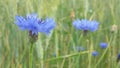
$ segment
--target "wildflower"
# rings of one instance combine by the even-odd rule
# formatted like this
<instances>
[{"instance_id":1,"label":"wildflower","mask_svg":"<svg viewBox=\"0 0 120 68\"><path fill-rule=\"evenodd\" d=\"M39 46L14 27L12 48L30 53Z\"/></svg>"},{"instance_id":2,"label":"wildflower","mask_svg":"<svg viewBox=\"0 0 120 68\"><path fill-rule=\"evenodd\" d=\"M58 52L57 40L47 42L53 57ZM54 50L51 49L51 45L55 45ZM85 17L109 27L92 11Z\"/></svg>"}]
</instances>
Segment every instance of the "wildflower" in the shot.
<instances>
[{"instance_id":1,"label":"wildflower","mask_svg":"<svg viewBox=\"0 0 120 68\"><path fill-rule=\"evenodd\" d=\"M119 62L120 58L120 54L118 54L117 58L117 62Z\"/></svg>"},{"instance_id":2,"label":"wildflower","mask_svg":"<svg viewBox=\"0 0 120 68\"><path fill-rule=\"evenodd\" d=\"M56 57L56 53L55 52L52 54L55 58Z\"/></svg>"},{"instance_id":3,"label":"wildflower","mask_svg":"<svg viewBox=\"0 0 120 68\"><path fill-rule=\"evenodd\" d=\"M80 46L76 46L76 49L78 52L86 50L84 48Z\"/></svg>"},{"instance_id":4,"label":"wildflower","mask_svg":"<svg viewBox=\"0 0 120 68\"><path fill-rule=\"evenodd\" d=\"M80 20L78 19L74 21L73 24L74 27L79 30L83 30L84 32L89 31L93 32L97 30L98 29L99 23L96 21L95 20L91 21L84 19Z\"/></svg>"},{"instance_id":5,"label":"wildflower","mask_svg":"<svg viewBox=\"0 0 120 68\"><path fill-rule=\"evenodd\" d=\"M21 16L18 16L17 14L16 19L16 25L22 30L28 30L32 32L32 34L34 34L38 35L38 32L43 32L41 33L49 34L51 30L55 27L55 21L51 18L47 18L44 20L37 18L37 14L30 14L29 16L28 14L26 18L25 18Z\"/></svg>"},{"instance_id":6,"label":"wildflower","mask_svg":"<svg viewBox=\"0 0 120 68\"><path fill-rule=\"evenodd\" d=\"M107 48L108 44L106 42L102 42L98 45L100 45L100 47L104 49L105 48Z\"/></svg>"},{"instance_id":7,"label":"wildflower","mask_svg":"<svg viewBox=\"0 0 120 68\"><path fill-rule=\"evenodd\" d=\"M92 54L92 56L97 56L98 54L98 52L97 51L93 51Z\"/></svg>"},{"instance_id":8,"label":"wildflower","mask_svg":"<svg viewBox=\"0 0 120 68\"><path fill-rule=\"evenodd\" d=\"M72 10L70 14L71 19L73 20L75 17L75 12Z\"/></svg>"},{"instance_id":9,"label":"wildflower","mask_svg":"<svg viewBox=\"0 0 120 68\"><path fill-rule=\"evenodd\" d=\"M117 33L118 29L118 26L115 24L113 24L111 28L111 31Z\"/></svg>"},{"instance_id":10,"label":"wildflower","mask_svg":"<svg viewBox=\"0 0 120 68\"><path fill-rule=\"evenodd\" d=\"M39 16L36 14L30 14L25 17L25 18L19 15L16 16L16 20L15 24L19 27L20 30L28 30L29 31L29 35L32 39L33 38L34 41L37 37L38 35L38 32L40 32L48 35L49 34L51 30L55 28L55 21L51 18L47 18L44 20L43 20L37 17Z\"/></svg>"}]
</instances>

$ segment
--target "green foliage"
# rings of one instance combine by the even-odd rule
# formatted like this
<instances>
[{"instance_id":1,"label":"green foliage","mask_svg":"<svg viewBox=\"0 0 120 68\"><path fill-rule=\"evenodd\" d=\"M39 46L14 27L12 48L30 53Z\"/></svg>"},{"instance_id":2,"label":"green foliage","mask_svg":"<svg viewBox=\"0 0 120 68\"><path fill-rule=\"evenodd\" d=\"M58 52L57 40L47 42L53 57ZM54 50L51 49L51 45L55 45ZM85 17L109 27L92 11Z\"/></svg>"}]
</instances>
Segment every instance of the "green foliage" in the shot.
<instances>
[{"instance_id":1,"label":"green foliage","mask_svg":"<svg viewBox=\"0 0 120 68\"><path fill-rule=\"evenodd\" d=\"M57 25L49 37L46 36L42 34L39 35L39 39L33 49L33 64L34 68L86 68L119 68L120 66L120 65L116 63L117 54L120 52L120 41L119 43L120 37L120 32L118 27L118 29L117 33L112 32L110 31L112 24L116 24L119 28L120 16L120 0L0 0L0 58L0 68L28 68L29 62L29 49L30 45L28 41L28 32L26 31L20 31L14 23L15 19L15 15L22 15L24 16L29 13L38 13L40 18L49 17L53 17L56 21ZM91 20L97 20L100 24L99 30L93 33L89 32L86 37L82 35L82 31L77 31L72 25L72 21L77 18L81 19L85 18ZM101 42L106 42L109 44L108 48L104 49L100 49L99 44ZM80 46L80 45L84 47L85 51L76 52L76 46ZM91 52L95 50L100 54L96 57L91 56ZM52 54L55 53L56 57Z\"/></svg>"}]
</instances>

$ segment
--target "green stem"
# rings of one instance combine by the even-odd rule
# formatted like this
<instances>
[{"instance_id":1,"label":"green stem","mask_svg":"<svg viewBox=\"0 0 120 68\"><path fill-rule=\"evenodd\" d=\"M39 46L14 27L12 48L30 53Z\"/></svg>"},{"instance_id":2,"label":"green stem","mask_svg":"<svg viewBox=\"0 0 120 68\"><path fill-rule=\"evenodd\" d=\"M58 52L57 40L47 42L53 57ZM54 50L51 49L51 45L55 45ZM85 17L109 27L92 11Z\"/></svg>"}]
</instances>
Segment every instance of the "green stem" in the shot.
<instances>
[{"instance_id":1,"label":"green stem","mask_svg":"<svg viewBox=\"0 0 120 68\"><path fill-rule=\"evenodd\" d=\"M85 52L76 53L68 55L63 56L59 56L55 58L47 59L46 61L48 62L61 59L72 57L78 55L89 53L89 51L83 51Z\"/></svg>"},{"instance_id":2,"label":"green stem","mask_svg":"<svg viewBox=\"0 0 120 68\"><path fill-rule=\"evenodd\" d=\"M33 52L33 43L31 43L29 51L29 68L32 68L32 64Z\"/></svg>"}]
</instances>

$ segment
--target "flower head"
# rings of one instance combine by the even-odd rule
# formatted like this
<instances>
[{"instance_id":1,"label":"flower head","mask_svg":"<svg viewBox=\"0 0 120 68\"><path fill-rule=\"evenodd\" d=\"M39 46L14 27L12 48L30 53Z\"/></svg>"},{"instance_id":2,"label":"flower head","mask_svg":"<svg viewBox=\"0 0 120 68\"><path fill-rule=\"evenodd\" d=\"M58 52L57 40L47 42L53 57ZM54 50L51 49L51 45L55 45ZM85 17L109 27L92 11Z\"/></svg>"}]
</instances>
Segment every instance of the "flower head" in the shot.
<instances>
[{"instance_id":1,"label":"flower head","mask_svg":"<svg viewBox=\"0 0 120 68\"><path fill-rule=\"evenodd\" d=\"M38 35L38 32L43 32L41 33L49 34L52 29L54 29L55 25L55 21L51 18L47 18L44 20L43 20L37 17L39 16L36 14L30 14L25 17L25 18L21 16L17 15L16 18L16 22L15 22L18 27L22 30L26 30L31 31L32 35L34 34Z\"/></svg>"},{"instance_id":2,"label":"flower head","mask_svg":"<svg viewBox=\"0 0 120 68\"><path fill-rule=\"evenodd\" d=\"M100 47L104 49L105 48L107 48L108 44L106 42L102 42L98 45L100 45Z\"/></svg>"},{"instance_id":3,"label":"flower head","mask_svg":"<svg viewBox=\"0 0 120 68\"><path fill-rule=\"evenodd\" d=\"M96 21L91 21L84 19L80 20L78 19L74 21L73 24L74 27L79 30L84 30L84 31L88 30L92 32L96 31L98 29L99 23Z\"/></svg>"},{"instance_id":4,"label":"flower head","mask_svg":"<svg viewBox=\"0 0 120 68\"><path fill-rule=\"evenodd\" d=\"M52 54L55 58L56 57L56 53L55 52Z\"/></svg>"},{"instance_id":5,"label":"flower head","mask_svg":"<svg viewBox=\"0 0 120 68\"><path fill-rule=\"evenodd\" d=\"M78 52L86 50L84 48L80 46L76 46L76 49Z\"/></svg>"},{"instance_id":6,"label":"flower head","mask_svg":"<svg viewBox=\"0 0 120 68\"><path fill-rule=\"evenodd\" d=\"M75 13L73 9L70 14L71 19L73 20L75 17Z\"/></svg>"},{"instance_id":7,"label":"flower head","mask_svg":"<svg viewBox=\"0 0 120 68\"><path fill-rule=\"evenodd\" d=\"M97 56L98 54L98 52L97 51L93 51L92 54L92 56Z\"/></svg>"},{"instance_id":8,"label":"flower head","mask_svg":"<svg viewBox=\"0 0 120 68\"><path fill-rule=\"evenodd\" d=\"M118 29L118 26L115 24L114 23L111 27L111 31L117 33Z\"/></svg>"},{"instance_id":9,"label":"flower head","mask_svg":"<svg viewBox=\"0 0 120 68\"><path fill-rule=\"evenodd\" d=\"M119 62L120 58L120 54L118 54L117 58L117 62Z\"/></svg>"},{"instance_id":10,"label":"flower head","mask_svg":"<svg viewBox=\"0 0 120 68\"><path fill-rule=\"evenodd\" d=\"M51 18L46 18L45 20L38 18L38 15L36 14L31 14L27 15L24 19L24 17L18 15L16 16L16 20L15 24L22 30L28 30L29 32L30 41L32 42L32 43L36 41L38 37L38 32L39 32L43 33L47 35L51 32L50 31L54 29L56 24L55 25L55 21Z\"/></svg>"}]
</instances>

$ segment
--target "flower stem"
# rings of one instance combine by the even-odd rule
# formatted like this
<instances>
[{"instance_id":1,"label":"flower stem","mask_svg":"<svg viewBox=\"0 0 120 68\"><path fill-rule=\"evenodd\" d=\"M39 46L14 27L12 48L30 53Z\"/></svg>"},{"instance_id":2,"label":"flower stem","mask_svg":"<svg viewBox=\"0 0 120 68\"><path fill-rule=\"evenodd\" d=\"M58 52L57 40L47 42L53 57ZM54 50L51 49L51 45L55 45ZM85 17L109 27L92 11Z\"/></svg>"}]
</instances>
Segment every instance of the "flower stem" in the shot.
<instances>
[{"instance_id":1,"label":"flower stem","mask_svg":"<svg viewBox=\"0 0 120 68\"><path fill-rule=\"evenodd\" d=\"M29 51L29 68L33 68L32 65L33 52L33 43L31 43Z\"/></svg>"}]
</instances>

